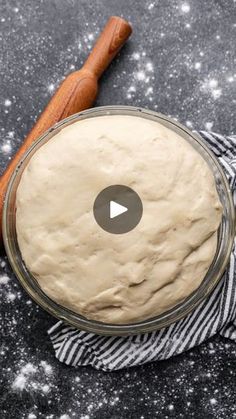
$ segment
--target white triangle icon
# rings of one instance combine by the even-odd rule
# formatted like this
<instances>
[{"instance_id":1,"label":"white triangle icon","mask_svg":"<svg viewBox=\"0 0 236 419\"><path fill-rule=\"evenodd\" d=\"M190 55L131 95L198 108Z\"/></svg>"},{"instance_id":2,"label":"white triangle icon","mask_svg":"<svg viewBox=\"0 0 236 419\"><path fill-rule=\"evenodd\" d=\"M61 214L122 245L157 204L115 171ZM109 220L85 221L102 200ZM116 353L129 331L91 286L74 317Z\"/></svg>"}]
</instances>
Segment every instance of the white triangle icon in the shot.
<instances>
[{"instance_id":1,"label":"white triangle icon","mask_svg":"<svg viewBox=\"0 0 236 419\"><path fill-rule=\"evenodd\" d=\"M111 219L116 217L128 211L128 208L119 204L114 201L110 201L110 217Z\"/></svg>"}]
</instances>

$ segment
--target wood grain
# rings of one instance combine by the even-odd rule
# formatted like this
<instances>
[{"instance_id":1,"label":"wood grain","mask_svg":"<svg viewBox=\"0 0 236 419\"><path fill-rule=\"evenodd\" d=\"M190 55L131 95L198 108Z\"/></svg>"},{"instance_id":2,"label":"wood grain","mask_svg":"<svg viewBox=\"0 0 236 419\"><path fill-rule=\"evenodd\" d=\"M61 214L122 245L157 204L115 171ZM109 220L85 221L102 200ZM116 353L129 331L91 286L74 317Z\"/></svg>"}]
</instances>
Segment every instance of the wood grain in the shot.
<instances>
[{"instance_id":1,"label":"wood grain","mask_svg":"<svg viewBox=\"0 0 236 419\"><path fill-rule=\"evenodd\" d=\"M75 113L91 107L96 99L98 88L98 81L102 74L115 56L124 44L132 32L132 29L129 23L120 17L112 16L108 21L105 27L84 65L81 69L70 74L65 78L39 118L35 125L26 138L0 179L0 241L2 241L2 215L5 195L10 178L23 156L35 140L51 127L61 120Z\"/></svg>"}]
</instances>

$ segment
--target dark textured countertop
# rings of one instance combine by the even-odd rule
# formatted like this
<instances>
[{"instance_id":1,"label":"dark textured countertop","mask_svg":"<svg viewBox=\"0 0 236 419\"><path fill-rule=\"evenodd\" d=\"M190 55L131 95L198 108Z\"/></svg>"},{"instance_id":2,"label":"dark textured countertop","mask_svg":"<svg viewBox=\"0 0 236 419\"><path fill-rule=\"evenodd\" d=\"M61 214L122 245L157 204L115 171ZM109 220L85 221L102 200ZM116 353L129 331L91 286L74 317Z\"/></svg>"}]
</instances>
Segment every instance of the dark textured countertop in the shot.
<instances>
[{"instance_id":1,"label":"dark textured countertop","mask_svg":"<svg viewBox=\"0 0 236 419\"><path fill-rule=\"evenodd\" d=\"M235 105L236 101L236 61L235 48L236 26L236 2L232 0L158 0L141 1L127 0L34 0L0 0L0 170L2 171L65 74L82 64L107 17L112 14L122 15L132 22L134 30L133 37L103 77L97 105L118 104L131 104L150 108L175 117L192 129L209 129L226 134L236 133ZM88 368L73 369L59 363L55 358L46 331L56 321L30 300L13 275L3 251L0 260L0 368L0 419L101 419L193 418L206 419L210 418L229 419L236 418L236 343L216 337L190 352L164 362L155 363L119 372L105 373Z\"/></svg>"}]
</instances>

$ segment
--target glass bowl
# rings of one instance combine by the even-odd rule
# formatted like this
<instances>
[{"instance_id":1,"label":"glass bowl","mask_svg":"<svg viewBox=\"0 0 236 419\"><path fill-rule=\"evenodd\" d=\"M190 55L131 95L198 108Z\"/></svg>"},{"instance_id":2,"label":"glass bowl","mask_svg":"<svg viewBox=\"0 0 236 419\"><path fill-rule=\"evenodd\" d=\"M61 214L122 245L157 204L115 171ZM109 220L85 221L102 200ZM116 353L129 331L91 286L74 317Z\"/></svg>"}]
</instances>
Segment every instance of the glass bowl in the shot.
<instances>
[{"instance_id":1,"label":"glass bowl","mask_svg":"<svg viewBox=\"0 0 236 419\"><path fill-rule=\"evenodd\" d=\"M205 298L209 295L222 276L227 265L233 244L234 234L235 212L231 193L227 179L218 161L201 138L172 119L155 112L140 108L124 106L106 106L87 110L74 115L58 123L39 138L25 154L12 176L6 195L3 216L3 236L6 252L12 267L17 277L30 296L43 308L57 318L74 326L79 329L103 335L132 335L160 329L173 323L187 315ZM223 208L222 221L218 233L218 244L215 257L204 279L198 289L182 302L168 311L150 319L137 323L117 325L103 323L88 319L60 305L48 297L42 290L35 279L27 269L22 259L17 240L16 229L15 209L16 192L23 171L33 154L63 128L76 121L105 115L126 115L135 116L159 122L175 132L187 141L200 153L207 163L214 176L218 192Z\"/></svg>"}]
</instances>

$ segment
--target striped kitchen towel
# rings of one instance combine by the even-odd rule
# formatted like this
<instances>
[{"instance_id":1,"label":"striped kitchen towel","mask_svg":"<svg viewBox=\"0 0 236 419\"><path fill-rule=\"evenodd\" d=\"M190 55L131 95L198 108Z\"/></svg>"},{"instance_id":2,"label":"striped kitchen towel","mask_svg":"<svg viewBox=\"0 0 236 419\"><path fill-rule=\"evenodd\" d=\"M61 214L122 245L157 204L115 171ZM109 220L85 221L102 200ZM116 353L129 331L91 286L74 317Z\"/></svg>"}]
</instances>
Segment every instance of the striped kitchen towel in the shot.
<instances>
[{"instance_id":1,"label":"striped kitchen towel","mask_svg":"<svg viewBox=\"0 0 236 419\"><path fill-rule=\"evenodd\" d=\"M221 280L209 297L204 300L197 308L186 317L168 327L161 330L136 336L122 337L105 337L78 330L60 321L55 324L48 332L54 348L56 356L60 361L75 367L90 365L97 369L109 371L140 365L152 361L163 360L187 350L201 343L218 332L223 336L236 341L236 248L234 244L228 268ZM229 180L233 195L236 203L236 136L224 137L218 134L205 132L200 132L202 137L217 157L222 165Z\"/></svg>"}]
</instances>

